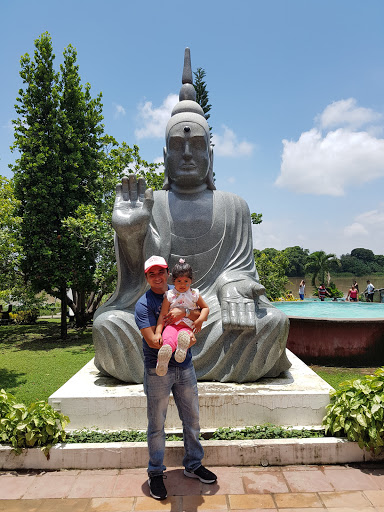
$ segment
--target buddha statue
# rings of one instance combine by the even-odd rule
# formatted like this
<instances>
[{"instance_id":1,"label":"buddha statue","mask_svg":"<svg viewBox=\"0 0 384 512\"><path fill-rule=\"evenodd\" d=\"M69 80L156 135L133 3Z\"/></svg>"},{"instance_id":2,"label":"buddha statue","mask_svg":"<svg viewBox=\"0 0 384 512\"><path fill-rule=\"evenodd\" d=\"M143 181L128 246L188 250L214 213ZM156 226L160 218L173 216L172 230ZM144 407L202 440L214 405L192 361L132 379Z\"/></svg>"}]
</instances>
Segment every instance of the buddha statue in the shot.
<instances>
[{"instance_id":1,"label":"buddha statue","mask_svg":"<svg viewBox=\"0 0 384 512\"><path fill-rule=\"evenodd\" d=\"M199 289L210 309L209 317L192 348L193 360L198 380L241 383L256 381L263 377L277 377L291 366L285 352L289 326L288 318L268 301L264 288L259 282L254 262L250 213L246 202L240 197L231 193L216 190L213 179L213 152L210 143L210 131L202 109L197 102L193 82L189 48L185 52L183 76L179 99L166 128L166 146L164 150L165 176L163 190L154 192L146 187L144 179L132 174L124 178L117 187L112 222L115 232L115 245L118 270L118 281L115 293L95 314L93 329L96 367L103 373L129 383L141 383L143 379L142 337L135 324L134 315L135 303L148 287L143 271L145 260L154 254L164 257L170 268L181 258L185 259L193 269L193 287Z\"/></svg>"}]
</instances>

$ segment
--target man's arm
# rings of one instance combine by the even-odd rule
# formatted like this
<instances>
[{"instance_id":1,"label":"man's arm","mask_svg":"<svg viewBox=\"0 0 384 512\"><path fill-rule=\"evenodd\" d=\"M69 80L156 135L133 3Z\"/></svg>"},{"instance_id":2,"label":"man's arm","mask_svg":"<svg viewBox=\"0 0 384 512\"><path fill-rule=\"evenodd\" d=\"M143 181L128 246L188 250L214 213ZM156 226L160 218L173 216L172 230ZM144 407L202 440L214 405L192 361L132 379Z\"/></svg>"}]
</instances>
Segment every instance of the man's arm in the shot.
<instances>
[{"instance_id":1,"label":"man's arm","mask_svg":"<svg viewBox=\"0 0 384 512\"><path fill-rule=\"evenodd\" d=\"M147 327L140 330L142 335L149 347L160 350L162 343L162 339L157 339L155 332L156 328L156 326L150 326L152 327Z\"/></svg>"},{"instance_id":2,"label":"man's arm","mask_svg":"<svg viewBox=\"0 0 384 512\"><path fill-rule=\"evenodd\" d=\"M164 322L165 326L173 324L180 320L184 317L186 316L186 312L185 308L172 308L164 317ZM200 315L200 309L195 309L197 310L190 310L190 314L189 314L188 318L194 321L198 319Z\"/></svg>"}]
</instances>

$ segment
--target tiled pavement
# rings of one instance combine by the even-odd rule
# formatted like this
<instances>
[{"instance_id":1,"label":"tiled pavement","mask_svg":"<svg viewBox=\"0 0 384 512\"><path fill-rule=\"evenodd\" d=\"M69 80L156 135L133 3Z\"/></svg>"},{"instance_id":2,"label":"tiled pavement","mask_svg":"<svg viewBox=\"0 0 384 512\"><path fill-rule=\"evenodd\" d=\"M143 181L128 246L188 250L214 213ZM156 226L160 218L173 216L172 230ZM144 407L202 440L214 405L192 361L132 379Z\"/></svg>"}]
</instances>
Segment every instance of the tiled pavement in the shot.
<instances>
[{"instance_id":1,"label":"tiled pavement","mask_svg":"<svg viewBox=\"0 0 384 512\"><path fill-rule=\"evenodd\" d=\"M156 501L149 496L145 469L109 470L72 470L49 472L0 472L0 511L13 512L109 512L160 511L183 512L211 511L264 512L282 511L287 512L354 512L384 512L384 464L358 464L360 465L259 467L228 467L210 468L218 474L218 483L213 485L202 484L198 481L184 477L181 468L169 468L165 482L169 497L164 501Z\"/></svg>"}]
</instances>

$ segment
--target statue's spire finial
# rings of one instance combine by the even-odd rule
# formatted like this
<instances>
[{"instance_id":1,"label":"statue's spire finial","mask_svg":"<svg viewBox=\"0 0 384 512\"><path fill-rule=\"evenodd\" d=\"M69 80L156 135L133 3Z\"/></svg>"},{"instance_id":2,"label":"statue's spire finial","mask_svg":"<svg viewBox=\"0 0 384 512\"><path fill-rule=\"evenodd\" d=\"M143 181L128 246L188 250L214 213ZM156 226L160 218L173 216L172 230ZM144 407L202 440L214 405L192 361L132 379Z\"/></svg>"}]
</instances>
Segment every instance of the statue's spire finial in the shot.
<instances>
[{"instance_id":1,"label":"statue's spire finial","mask_svg":"<svg viewBox=\"0 0 384 512\"><path fill-rule=\"evenodd\" d=\"M191 63L190 50L189 48L185 48L184 60L184 64L182 78L182 86L180 90L179 97L180 101L188 100L192 101L196 101L196 92L193 83L192 70Z\"/></svg>"},{"instance_id":2,"label":"statue's spire finial","mask_svg":"<svg viewBox=\"0 0 384 512\"><path fill-rule=\"evenodd\" d=\"M193 84L192 72L191 61L190 53L190 49L187 47L186 49L185 47L184 61L184 65L182 77L182 84L187 84L185 83Z\"/></svg>"}]
</instances>

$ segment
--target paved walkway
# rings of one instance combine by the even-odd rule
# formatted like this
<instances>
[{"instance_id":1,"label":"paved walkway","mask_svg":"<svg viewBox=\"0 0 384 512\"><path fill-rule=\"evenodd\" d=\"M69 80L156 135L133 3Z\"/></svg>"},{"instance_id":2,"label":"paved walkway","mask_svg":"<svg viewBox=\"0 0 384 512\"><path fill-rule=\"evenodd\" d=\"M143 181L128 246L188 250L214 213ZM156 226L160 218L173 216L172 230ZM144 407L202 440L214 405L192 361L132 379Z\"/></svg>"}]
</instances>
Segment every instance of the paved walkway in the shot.
<instances>
[{"instance_id":1,"label":"paved walkway","mask_svg":"<svg viewBox=\"0 0 384 512\"><path fill-rule=\"evenodd\" d=\"M257 467L228 467L210 468L218 474L218 483L213 485L202 484L198 481L184 477L181 468L169 468L165 482L169 497L164 501L156 501L149 496L145 469L107 470L71 470L48 472L37 471L19 472L0 472L0 511L13 512L115 512L154 511L189 512L204 511L271 512L275 511L294 512L354 512L384 512L384 464L358 464L360 465Z\"/></svg>"}]
</instances>

